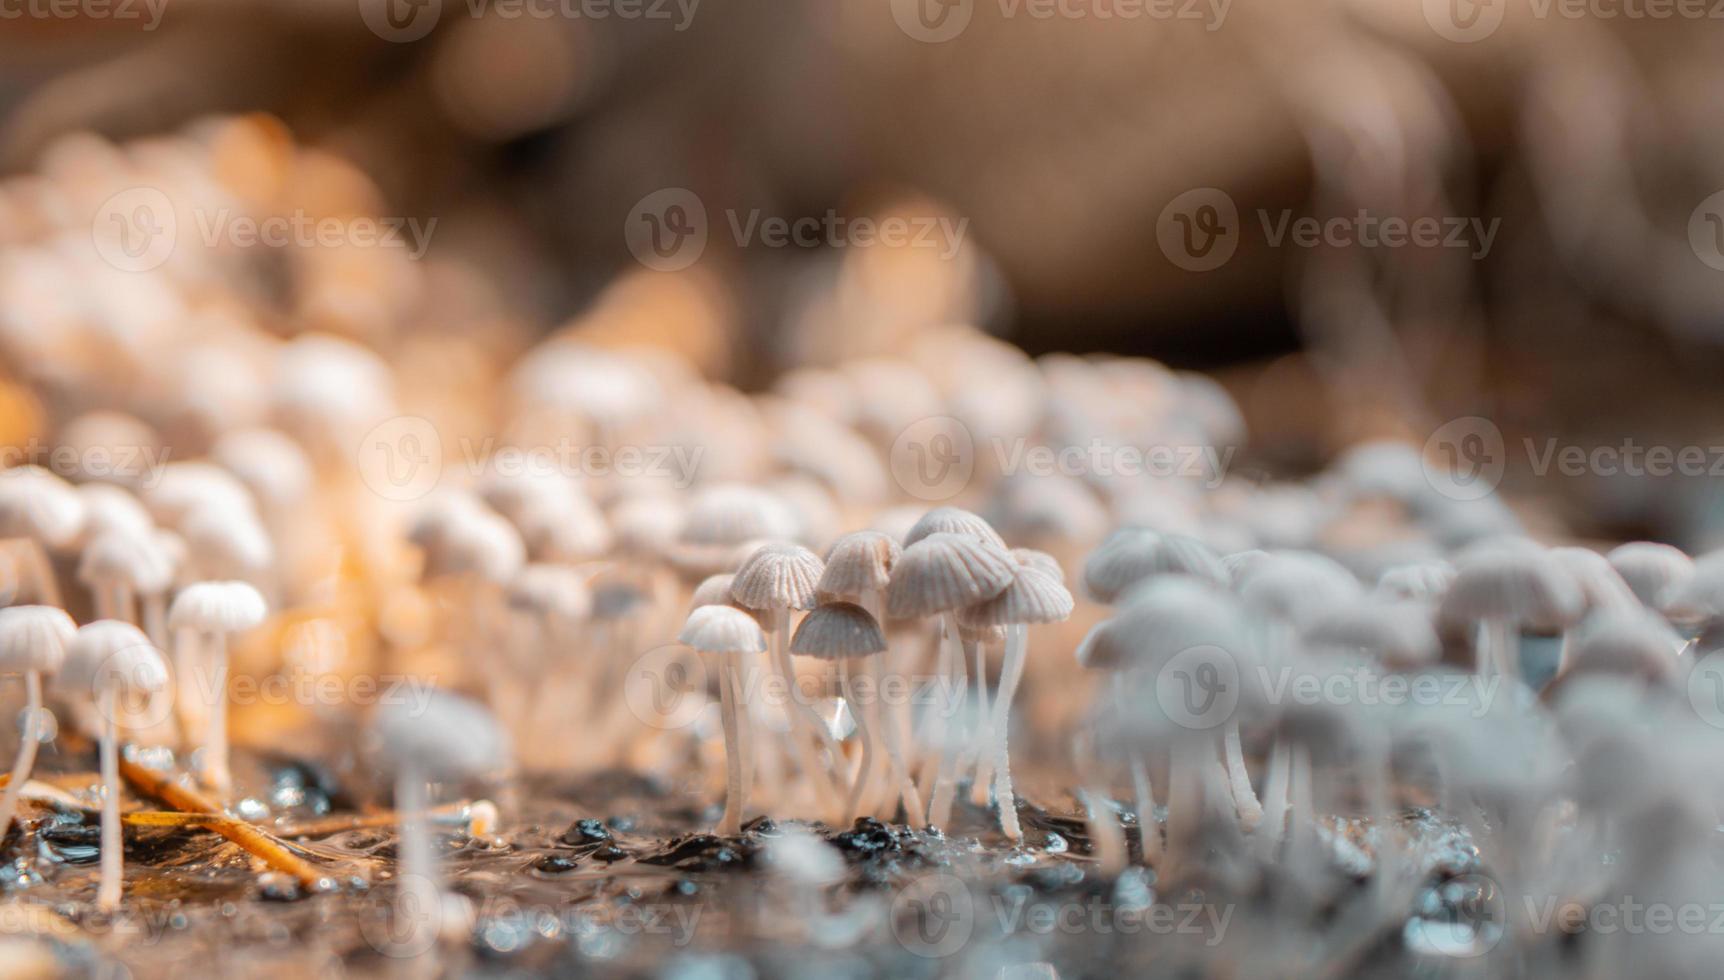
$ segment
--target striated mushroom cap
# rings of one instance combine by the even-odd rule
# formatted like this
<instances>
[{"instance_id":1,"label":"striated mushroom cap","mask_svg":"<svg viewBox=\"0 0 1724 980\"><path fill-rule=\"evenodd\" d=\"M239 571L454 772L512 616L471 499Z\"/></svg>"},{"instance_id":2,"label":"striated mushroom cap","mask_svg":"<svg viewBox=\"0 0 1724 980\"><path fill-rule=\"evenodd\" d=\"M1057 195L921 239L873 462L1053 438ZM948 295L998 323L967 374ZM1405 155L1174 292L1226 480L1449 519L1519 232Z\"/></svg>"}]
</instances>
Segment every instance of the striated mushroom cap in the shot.
<instances>
[{"instance_id":1,"label":"striated mushroom cap","mask_svg":"<svg viewBox=\"0 0 1724 980\"><path fill-rule=\"evenodd\" d=\"M111 689L123 695L152 695L166 689L168 682L167 667L161 655L141 630L130 624L112 620L99 620L79 628L66 649L66 656L56 681L63 689L87 692L92 695L100 691Z\"/></svg>"},{"instance_id":2,"label":"striated mushroom cap","mask_svg":"<svg viewBox=\"0 0 1724 980\"><path fill-rule=\"evenodd\" d=\"M233 633L251 629L264 621L268 612L266 601L254 586L242 581L210 581L195 583L185 588L175 597L168 615L169 626L176 630L185 629L214 633Z\"/></svg>"},{"instance_id":3,"label":"striated mushroom cap","mask_svg":"<svg viewBox=\"0 0 1724 980\"><path fill-rule=\"evenodd\" d=\"M757 620L747 612L732 606L715 604L698 607L691 612L678 636L678 642L698 651L708 653L760 653L766 650L766 637Z\"/></svg>"},{"instance_id":4,"label":"striated mushroom cap","mask_svg":"<svg viewBox=\"0 0 1724 980\"><path fill-rule=\"evenodd\" d=\"M964 535L976 538L1004 550L1007 546L996 530L981 516L957 507L944 506L932 509L915 522L904 537L904 546L907 548L937 533Z\"/></svg>"},{"instance_id":5,"label":"striated mushroom cap","mask_svg":"<svg viewBox=\"0 0 1724 980\"><path fill-rule=\"evenodd\" d=\"M0 609L0 672L8 673L29 671L52 672L58 670L64 661L67 647L77 632L76 624L65 611L56 607L36 605L26 605Z\"/></svg>"},{"instance_id":6,"label":"striated mushroom cap","mask_svg":"<svg viewBox=\"0 0 1724 980\"><path fill-rule=\"evenodd\" d=\"M805 547L784 543L772 543L760 547L750 555L737 571L731 585L731 596L742 606L756 610L796 609L805 610L815 607L817 587L824 569L819 557Z\"/></svg>"},{"instance_id":7,"label":"striated mushroom cap","mask_svg":"<svg viewBox=\"0 0 1724 980\"><path fill-rule=\"evenodd\" d=\"M912 619L963 608L994 598L1008 587L1016 573L1016 565L1004 549L968 535L939 532L930 535L905 549L892 574L887 597L888 615L894 619Z\"/></svg>"},{"instance_id":8,"label":"striated mushroom cap","mask_svg":"<svg viewBox=\"0 0 1724 980\"><path fill-rule=\"evenodd\" d=\"M1098 601L1113 605L1134 585L1161 575L1178 574L1224 586L1231 580L1220 559L1207 545L1195 538L1178 534L1165 534L1143 528L1130 527L1114 531L1090 557L1084 568L1084 588Z\"/></svg>"},{"instance_id":9,"label":"striated mushroom cap","mask_svg":"<svg viewBox=\"0 0 1724 980\"><path fill-rule=\"evenodd\" d=\"M880 531L865 530L845 535L837 539L827 551L824 570L816 588L821 595L852 601L868 593L883 594L889 585L891 573L902 553L902 549L892 537Z\"/></svg>"},{"instance_id":10,"label":"striated mushroom cap","mask_svg":"<svg viewBox=\"0 0 1724 980\"><path fill-rule=\"evenodd\" d=\"M807 615L799 625L791 641L791 652L824 660L836 660L867 656L883 652L886 648L886 637L880 625L863 607L847 602L835 602L819 606Z\"/></svg>"},{"instance_id":11,"label":"striated mushroom cap","mask_svg":"<svg viewBox=\"0 0 1724 980\"><path fill-rule=\"evenodd\" d=\"M1063 583L1037 568L1019 565L1010 585L995 598L959 610L957 616L960 625L968 628L1058 622L1068 618L1074 609L1073 596Z\"/></svg>"}]
</instances>

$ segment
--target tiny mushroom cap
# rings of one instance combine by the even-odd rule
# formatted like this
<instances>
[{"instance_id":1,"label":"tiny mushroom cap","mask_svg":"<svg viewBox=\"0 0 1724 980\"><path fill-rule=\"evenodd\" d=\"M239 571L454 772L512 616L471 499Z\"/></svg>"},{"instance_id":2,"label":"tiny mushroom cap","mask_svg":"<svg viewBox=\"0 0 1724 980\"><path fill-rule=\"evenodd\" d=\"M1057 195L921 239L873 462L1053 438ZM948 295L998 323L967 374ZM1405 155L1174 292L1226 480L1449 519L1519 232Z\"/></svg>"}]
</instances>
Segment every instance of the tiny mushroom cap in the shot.
<instances>
[{"instance_id":1,"label":"tiny mushroom cap","mask_svg":"<svg viewBox=\"0 0 1724 980\"><path fill-rule=\"evenodd\" d=\"M65 657L66 648L76 633L76 625L68 614L58 607L35 605L11 606L0 611L0 672L11 673L28 671L53 672L59 669Z\"/></svg>"},{"instance_id":2,"label":"tiny mushroom cap","mask_svg":"<svg viewBox=\"0 0 1724 980\"><path fill-rule=\"evenodd\" d=\"M1637 678L1649 684L1664 686L1673 683L1678 673L1679 655L1683 642L1661 617L1644 610L1605 609L1594 613L1581 623L1567 647L1565 661L1555 683L1559 686L1571 677L1602 674Z\"/></svg>"},{"instance_id":3,"label":"tiny mushroom cap","mask_svg":"<svg viewBox=\"0 0 1724 980\"><path fill-rule=\"evenodd\" d=\"M1448 561L1435 560L1396 565L1385 569L1379 576L1376 589L1378 595L1393 599L1440 602L1455 578L1455 569Z\"/></svg>"},{"instance_id":4,"label":"tiny mushroom cap","mask_svg":"<svg viewBox=\"0 0 1724 980\"><path fill-rule=\"evenodd\" d=\"M661 556L669 550L681 532L685 519L683 508L676 499L668 496L645 495L617 501L609 510L610 526L617 549L626 554Z\"/></svg>"},{"instance_id":5,"label":"tiny mushroom cap","mask_svg":"<svg viewBox=\"0 0 1724 980\"><path fill-rule=\"evenodd\" d=\"M1084 567L1084 584L1090 595L1100 602L1114 604L1131 587L1146 579L1169 574L1180 574L1221 585L1229 583L1228 572L1217 555L1198 539L1184 535L1163 533L1139 527L1126 527L1114 531L1089 558Z\"/></svg>"},{"instance_id":6,"label":"tiny mushroom cap","mask_svg":"<svg viewBox=\"0 0 1724 980\"><path fill-rule=\"evenodd\" d=\"M787 539L795 536L797 522L792 511L780 498L768 491L741 484L720 484L700 490L691 502L680 533L680 540L685 544L708 545L729 545L757 539Z\"/></svg>"},{"instance_id":7,"label":"tiny mushroom cap","mask_svg":"<svg viewBox=\"0 0 1724 980\"><path fill-rule=\"evenodd\" d=\"M470 574L487 581L502 583L511 579L526 562L525 547L517 530L506 519L475 502L471 507L457 506L448 511L440 532L432 531L431 544L426 550L426 573L455 575Z\"/></svg>"},{"instance_id":8,"label":"tiny mushroom cap","mask_svg":"<svg viewBox=\"0 0 1724 980\"><path fill-rule=\"evenodd\" d=\"M168 621L170 628L213 633L234 633L250 629L262 623L268 613L266 600L255 587L243 581L208 581L190 584L176 596L169 611Z\"/></svg>"},{"instance_id":9,"label":"tiny mushroom cap","mask_svg":"<svg viewBox=\"0 0 1724 980\"><path fill-rule=\"evenodd\" d=\"M801 621L792 639L791 648L792 653L828 660L835 660L867 656L883 652L886 648L886 639L880 625L869 612L857 605L846 602L834 602L817 607Z\"/></svg>"},{"instance_id":10,"label":"tiny mushroom cap","mask_svg":"<svg viewBox=\"0 0 1724 980\"><path fill-rule=\"evenodd\" d=\"M86 519L83 533L86 540L92 540L104 532L117 530L139 535L150 535L155 529L154 521L140 499L124 487L109 483L92 482L80 485L76 490L85 505Z\"/></svg>"},{"instance_id":11,"label":"tiny mushroom cap","mask_svg":"<svg viewBox=\"0 0 1724 980\"><path fill-rule=\"evenodd\" d=\"M1020 564L1011 584L997 597L959 610L957 618L962 627L975 628L1019 624L1060 622L1068 618L1074 609L1073 595L1059 580L1034 567Z\"/></svg>"},{"instance_id":12,"label":"tiny mushroom cap","mask_svg":"<svg viewBox=\"0 0 1724 980\"><path fill-rule=\"evenodd\" d=\"M1093 669L1114 670L1138 666L1158 667L1184 651L1200 647L1216 647L1238 657L1246 651L1245 615L1237 597L1208 583L1182 576L1165 576L1144 584L1116 616L1099 624L1084 640L1076 653L1080 664Z\"/></svg>"},{"instance_id":13,"label":"tiny mushroom cap","mask_svg":"<svg viewBox=\"0 0 1724 980\"><path fill-rule=\"evenodd\" d=\"M385 753L399 764L406 764L425 779L434 781L466 779L507 766L510 752L507 737L490 712L474 701L435 689L421 704L409 700L387 701L378 707L373 719L373 731Z\"/></svg>"},{"instance_id":14,"label":"tiny mushroom cap","mask_svg":"<svg viewBox=\"0 0 1724 980\"><path fill-rule=\"evenodd\" d=\"M974 513L956 507L944 506L932 509L922 516L904 536L904 547L909 547L936 533L946 533L971 536L993 545L1002 550L1006 548L1005 542L987 521Z\"/></svg>"},{"instance_id":15,"label":"tiny mushroom cap","mask_svg":"<svg viewBox=\"0 0 1724 980\"><path fill-rule=\"evenodd\" d=\"M824 570L817 585L819 594L852 601L867 593L884 593L889 584L891 573L902 553L902 549L894 538L880 531L865 530L845 535L837 539L827 551Z\"/></svg>"},{"instance_id":16,"label":"tiny mushroom cap","mask_svg":"<svg viewBox=\"0 0 1724 980\"><path fill-rule=\"evenodd\" d=\"M595 621L609 622L626 619L642 613L650 608L650 598L640 583L620 578L609 578L596 582L591 588L592 605L590 614Z\"/></svg>"},{"instance_id":17,"label":"tiny mushroom cap","mask_svg":"<svg viewBox=\"0 0 1724 980\"><path fill-rule=\"evenodd\" d=\"M1695 561L1680 549L1662 543L1642 541L1625 543L1608 552L1606 558L1636 596L1645 605L1654 609L1663 609L1695 574Z\"/></svg>"},{"instance_id":18,"label":"tiny mushroom cap","mask_svg":"<svg viewBox=\"0 0 1724 980\"><path fill-rule=\"evenodd\" d=\"M727 605L709 605L696 608L691 612L678 636L679 642L699 652L712 653L758 653L766 651L766 637L758 621L746 611Z\"/></svg>"},{"instance_id":19,"label":"tiny mushroom cap","mask_svg":"<svg viewBox=\"0 0 1724 980\"><path fill-rule=\"evenodd\" d=\"M246 577L266 572L274 558L274 545L258 517L249 510L227 510L207 507L185 516L179 528L187 547L191 564L203 574L212 577Z\"/></svg>"},{"instance_id":20,"label":"tiny mushroom cap","mask_svg":"<svg viewBox=\"0 0 1724 980\"><path fill-rule=\"evenodd\" d=\"M1032 568L1055 579L1063 584L1065 580L1064 569L1055 557L1045 552L1029 548L1013 548L1010 552L1015 561L1021 566Z\"/></svg>"},{"instance_id":21,"label":"tiny mushroom cap","mask_svg":"<svg viewBox=\"0 0 1724 980\"><path fill-rule=\"evenodd\" d=\"M1440 653L1440 641L1431 620L1431 610L1421 603L1408 600L1392 600L1379 597L1363 597L1329 608L1305 624L1302 631L1303 638L1312 646L1367 651L1394 668L1414 667L1434 661Z\"/></svg>"},{"instance_id":22,"label":"tiny mushroom cap","mask_svg":"<svg viewBox=\"0 0 1724 980\"><path fill-rule=\"evenodd\" d=\"M227 432L220 436L211 448L210 457L234 474L258 500L277 505L295 502L304 498L312 489L316 478L310 458L298 442L279 430L267 428L251 428Z\"/></svg>"},{"instance_id":23,"label":"tiny mushroom cap","mask_svg":"<svg viewBox=\"0 0 1724 980\"><path fill-rule=\"evenodd\" d=\"M892 574L887 596L888 614L892 619L913 619L959 609L992 599L1009 587L1016 573L1017 565L1005 549L969 535L936 532L905 548Z\"/></svg>"},{"instance_id":24,"label":"tiny mushroom cap","mask_svg":"<svg viewBox=\"0 0 1724 980\"><path fill-rule=\"evenodd\" d=\"M1604 608L1635 609L1640 608L1640 601L1605 557L1589 549L1577 547L1560 547L1551 549L1550 553L1570 574L1581 589L1586 611Z\"/></svg>"},{"instance_id":25,"label":"tiny mushroom cap","mask_svg":"<svg viewBox=\"0 0 1724 980\"><path fill-rule=\"evenodd\" d=\"M213 463L198 461L169 463L163 466L153 486L145 489L144 500L152 514L159 523L176 526L190 515L207 510L235 512L251 512L255 508L250 493L239 479L227 470Z\"/></svg>"},{"instance_id":26,"label":"tiny mushroom cap","mask_svg":"<svg viewBox=\"0 0 1724 980\"><path fill-rule=\"evenodd\" d=\"M1264 619L1303 623L1335 606L1352 600L1360 594L1362 587L1351 572L1333 560L1313 552L1287 551L1272 554L1244 575L1237 589L1248 611Z\"/></svg>"},{"instance_id":27,"label":"tiny mushroom cap","mask_svg":"<svg viewBox=\"0 0 1724 980\"><path fill-rule=\"evenodd\" d=\"M817 587L824 569L819 557L804 547L785 543L773 543L762 546L753 552L736 572L731 587L731 595L738 604L753 610L767 610L784 608L806 610L815 607Z\"/></svg>"},{"instance_id":28,"label":"tiny mushroom cap","mask_svg":"<svg viewBox=\"0 0 1724 980\"><path fill-rule=\"evenodd\" d=\"M1584 610L1585 598L1573 575L1543 547L1521 538L1497 538L1474 544L1457 557L1455 579L1440 605L1440 618L1449 622L1471 622L1493 620L1527 624L1536 629L1561 629L1574 622Z\"/></svg>"},{"instance_id":29,"label":"tiny mushroom cap","mask_svg":"<svg viewBox=\"0 0 1724 980\"><path fill-rule=\"evenodd\" d=\"M569 625L584 620L592 611L592 597L586 576L572 567L552 564L531 564L522 568L506 588L506 601L511 608Z\"/></svg>"},{"instance_id":30,"label":"tiny mushroom cap","mask_svg":"<svg viewBox=\"0 0 1724 980\"><path fill-rule=\"evenodd\" d=\"M1400 501L1411 501L1429 493L1424 461L1418 450L1408 443L1392 440L1381 440L1356 444L1339 455L1333 468L1341 477L1348 491L1353 495L1386 497Z\"/></svg>"},{"instance_id":31,"label":"tiny mushroom cap","mask_svg":"<svg viewBox=\"0 0 1724 980\"><path fill-rule=\"evenodd\" d=\"M109 688L126 695L158 693L166 688L168 681L167 667L160 653L141 630L130 624L114 620L99 620L79 628L67 648L64 662L56 679L62 690L92 693Z\"/></svg>"},{"instance_id":32,"label":"tiny mushroom cap","mask_svg":"<svg viewBox=\"0 0 1724 980\"><path fill-rule=\"evenodd\" d=\"M70 545L82 531L86 514L83 500L69 483L45 468L33 465L24 465L0 471L0 538L33 538L51 549Z\"/></svg>"},{"instance_id":33,"label":"tiny mushroom cap","mask_svg":"<svg viewBox=\"0 0 1724 980\"><path fill-rule=\"evenodd\" d=\"M147 531L141 534L120 530L111 530L102 533L83 548L77 572L80 581L93 589L119 582L137 593L152 594L163 592L172 585L175 568L173 558L153 532Z\"/></svg>"},{"instance_id":34,"label":"tiny mushroom cap","mask_svg":"<svg viewBox=\"0 0 1724 980\"><path fill-rule=\"evenodd\" d=\"M691 599L691 609L712 605L729 605L733 603L731 589L735 575L731 573L720 573L707 577L693 591Z\"/></svg>"}]
</instances>

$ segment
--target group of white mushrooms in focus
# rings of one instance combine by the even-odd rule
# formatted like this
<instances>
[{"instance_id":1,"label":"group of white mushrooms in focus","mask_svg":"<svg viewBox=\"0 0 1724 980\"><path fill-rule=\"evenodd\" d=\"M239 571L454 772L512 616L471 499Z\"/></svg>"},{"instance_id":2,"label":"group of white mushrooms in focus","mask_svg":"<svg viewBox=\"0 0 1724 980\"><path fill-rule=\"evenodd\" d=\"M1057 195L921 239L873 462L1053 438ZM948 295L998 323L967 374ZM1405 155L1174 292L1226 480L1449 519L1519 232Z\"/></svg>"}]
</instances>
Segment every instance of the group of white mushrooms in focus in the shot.
<instances>
[{"instance_id":1,"label":"group of white mushrooms in focus","mask_svg":"<svg viewBox=\"0 0 1724 980\"><path fill-rule=\"evenodd\" d=\"M45 704L45 690L68 704L81 730L99 742L101 863L98 905L111 910L118 903L121 889L120 734L137 723L156 729L171 696L181 746L198 760L199 781L221 795L232 790L227 744L227 640L264 622L268 603L251 582L187 579L198 563L181 554L183 539L156 527L150 513L135 496L115 485L92 483L75 488L49 471L27 465L0 472L0 523L8 529L7 572L12 595L34 597L37 603L0 608L0 673L21 674L27 703L20 717L20 748L0 806L0 828L9 828L28 783L40 743L54 737L59 726ZM183 515L225 497L225 479L187 473L166 483L157 501ZM47 557L51 551L75 553L77 577L88 588L96 619L79 627L61 604L61 591ZM194 551L209 568L228 567L219 543ZM206 511L201 519L204 527L222 526ZM161 650L175 651L171 670Z\"/></svg>"},{"instance_id":2,"label":"group of white mushrooms in focus","mask_svg":"<svg viewBox=\"0 0 1724 980\"><path fill-rule=\"evenodd\" d=\"M900 542L880 531L858 531L834 540L824 560L798 544L766 544L749 554L733 573L720 573L702 583L678 640L694 650L718 658L728 789L719 831L737 834L748 813L763 754L777 751L764 736L761 699L776 698L793 721L788 736L801 779L779 778L761 788L774 813L812 812L844 826L865 813L892 820L900 812L912 826L948 826L959 781L970 781L978 804L996 803L1001 831L1012 841L1022 838L1007 748L1011 706L1025 667L1028 625L1063 621L1074 609L1057 561L1041 552L1009 549L985 519L956 507L940 507L926 513ZM801 682L792 654L836 671L841 704L852 721L857 751L853 762L813 705L816 699ZM1001 653L990 707L989 652ZM933 681L946 697L916 699L907 692L929 689ZM776 761L764 771L784 773ZM804 613L792 629L792 612Z\"/></svg>"}]
</instances>

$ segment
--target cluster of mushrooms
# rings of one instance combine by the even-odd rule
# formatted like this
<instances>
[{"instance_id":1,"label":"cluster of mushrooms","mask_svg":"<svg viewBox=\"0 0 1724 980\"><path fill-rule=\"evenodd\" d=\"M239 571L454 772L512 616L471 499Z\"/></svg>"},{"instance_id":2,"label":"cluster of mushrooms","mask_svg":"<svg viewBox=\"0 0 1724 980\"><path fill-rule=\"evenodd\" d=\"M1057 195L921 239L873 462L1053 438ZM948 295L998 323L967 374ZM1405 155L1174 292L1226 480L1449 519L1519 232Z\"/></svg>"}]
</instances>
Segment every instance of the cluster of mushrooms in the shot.
<instances>
[{"instance_id":1,"label":"cluster of mushrooms","mask_svg":"<svg viewBox=\"0 0 1724 980\"><path fill-rule=\"evenodd\" d=\"M39 744L73 735L94 740L102 780L79 797L102 815L100 906L121 901L121 767L143 765L237 813L256 813L228 736L232 674L424 679L434 698L297 705L278 741L313 752L355 740L390 771L403 834L398 873L443 903L427 816L465 780L538 772L696 773L708 829L739 836L759 815L843 828L862 816L1032 855L1047 842L1024 813L1075 812L1101 874L1236 883L1275 871L1303 896L1338 895L1349 873L1366 877L1382 924L1406 918L1434 876L1484 867L1509 895L1552 894L1581 904L1615 894L1703 901L1718 813L1718 712L1699 699L1724 615L1724 554L1693 559L1666 544L1546 548L1499 498L1456 493L1408 442L1363 443L1309 481L1240 479L1223 464L1244 438L1239 412L1218 384L1138 358L1027 354L969 327L930 327L902 346L786 372L767 392L742 393L656 338L696 336L719 318L675 277L626 277L590 311L544 337L500 324L462 269L420 268L377 256L264 255L183 240L159 269L123 274L103 265L84 215L127 186L159 186L187 215L224 206L260 217L306 206L362 214L376 194L359 174L258 120L215 120L186 135L117 148L83 136L56 148L40 176L0 184L7 239L0 242L0 439L24 449L0 475L0 670L22 675L18 757L0 808L7 829L60 799L32 775ZM931 418L958 424L970 440L969 477L938 501L899 467L904 435ZM1100 447L1167 448L1173 467L1015 467L1026 445L1082 462ZM1408 818L1452 823L1478 861L1444 869ZM410 493L390 478L435 466L435 485ZM496 808L474 804L469 829L491 831Z\"/></svg>"}]
</instances>

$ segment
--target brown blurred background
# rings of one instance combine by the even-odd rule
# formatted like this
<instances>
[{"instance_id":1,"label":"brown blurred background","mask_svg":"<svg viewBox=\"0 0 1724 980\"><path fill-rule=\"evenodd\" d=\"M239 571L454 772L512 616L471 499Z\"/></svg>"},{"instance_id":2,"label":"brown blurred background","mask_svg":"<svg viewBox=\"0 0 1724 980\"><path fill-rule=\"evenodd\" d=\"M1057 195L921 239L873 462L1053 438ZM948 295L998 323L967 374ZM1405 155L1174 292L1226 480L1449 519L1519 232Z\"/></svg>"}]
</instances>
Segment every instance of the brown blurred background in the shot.
<instances>
[{"instance_id":1,"label":"brown blurred background","mask_svg":"<svg viewBox=\"0 0 1724 980\"><path fill-rule=\"evenodd\" d=\"M131 15L0 18L0 168L27 172L56 136L87 129L117 140L175 130L209 114L267 110L301 141L342 155L376 180L385 213L438 219L431 259L458 259L506 307L547 328L578 313L621 274L638 271L622 232L634 204L661 187L692 188L715 217L728 210L791 217L893 211L959 216L968 222L960 296L902 300L924 317L963 312L1033 352L1107 349L1216 371L1243 405L1261 466L1299 472L1363 435L1401 434L1420 442L1448 418L1484 414L1518 440L1724 446L1716 378L1724 332L1724 274L1703 262L1688 236L1703 201L1724 188L1724 22L1709 16L1598 16L1603 10L1654 9L1658 0L1567 15L1539 0L1307 0L1165 1L1156 15L1119 16L1121 0L1069 0L1045 18L1029 0L930 0L923 13L969 18L958 36L933 44L905 26L906 3L749 0L583 7L578 0L422 0L393 10L419 39L388 40L381 0L117 0ZM822 248L744 248L716 232L701 265L727 282L742 336L726 369L743 385L765 386L781 368L843 347L817 335L852 323L830 314L855 257ZM1584 532L1716 543L1724 526L1714 479L1537 478L1512 459L1508 487L1559 508ZM1281 216L1345 217L1363 209L1375 215L1501 221L1487 254L1452 248L1272 247L1260 223ZM1224 190L1241 214L1237 252L1213 272L1182 269L1158 246L1158 220L1179 194L1203 186Z\"/></svg>"}]
</instances>

